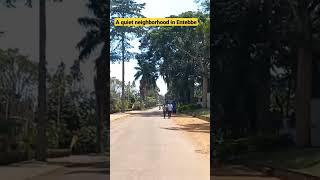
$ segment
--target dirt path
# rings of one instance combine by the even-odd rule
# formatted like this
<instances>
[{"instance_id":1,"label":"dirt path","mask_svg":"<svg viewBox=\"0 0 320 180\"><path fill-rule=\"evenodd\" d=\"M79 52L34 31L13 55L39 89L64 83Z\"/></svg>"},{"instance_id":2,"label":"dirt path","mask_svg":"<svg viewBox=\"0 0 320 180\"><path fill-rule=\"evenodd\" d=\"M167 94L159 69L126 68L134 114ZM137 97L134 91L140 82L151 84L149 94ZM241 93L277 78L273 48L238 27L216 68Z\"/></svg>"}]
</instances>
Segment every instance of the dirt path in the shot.
<instances>
[{"instance_id":1,"label":"dirt path","mask_svg":"<svg viewBox=\"0 0 320 180\"><path fill-rule=\"evenodd\" d=\"M188 137L186 138L190 138L194 145L197 153L203 154L207 159L209 162L210 160L210 123L206 121L196 118L178 114L180 115L176 115L172 118L173 122L178 126L174 128L181 131Z\"/></svg>"}]
</instances>

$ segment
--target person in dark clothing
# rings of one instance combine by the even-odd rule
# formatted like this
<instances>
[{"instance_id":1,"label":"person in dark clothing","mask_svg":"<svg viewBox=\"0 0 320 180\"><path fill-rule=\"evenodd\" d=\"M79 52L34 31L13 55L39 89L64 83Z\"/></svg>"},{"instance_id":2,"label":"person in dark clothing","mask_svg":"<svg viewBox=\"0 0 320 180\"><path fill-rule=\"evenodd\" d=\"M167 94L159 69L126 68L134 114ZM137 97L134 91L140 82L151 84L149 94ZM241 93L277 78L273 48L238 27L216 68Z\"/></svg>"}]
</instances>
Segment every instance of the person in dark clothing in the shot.
<instances>
[{"instance_id":1,"label":"person in dark clothing","mask_svg":"<svg viewBox=\"0 0 320 180\"><path fill-rule=\"evenodd\" d=\"M172 104L173 105L173 109L172 113L175 114L176 114L176 102L174 100Z\"/></svg>"},{"instance_id":2,"label":"person in dark clothing","mask_svg":"<svg viewBox=\"0 0 320 180\"><path fill-rule=\"evenodd\" d=\"M163 108L163 112L164 120L167 112L166 108L167 109L166 105L163 105L162 110Z\"/></svg>"}]
</instances>

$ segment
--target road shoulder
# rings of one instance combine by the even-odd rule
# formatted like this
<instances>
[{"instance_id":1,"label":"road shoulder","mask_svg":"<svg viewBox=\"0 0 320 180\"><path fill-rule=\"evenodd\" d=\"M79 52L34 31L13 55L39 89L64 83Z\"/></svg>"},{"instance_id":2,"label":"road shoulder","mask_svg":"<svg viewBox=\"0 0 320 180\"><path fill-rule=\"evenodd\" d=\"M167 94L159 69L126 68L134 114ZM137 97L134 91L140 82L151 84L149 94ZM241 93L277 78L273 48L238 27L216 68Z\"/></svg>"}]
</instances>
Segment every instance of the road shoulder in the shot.
<instances>
[{"instance_id":1,"label":"road shoulder","mask_svg":"<svg viewBox=\"0 0 320 180\"><path fill-rule=\"evenodd\" d=\"M26 180L30 179L46 174L48 174L61 169L63 168L63 166L55 165L51 165L47 163L40 162L34 161L24 161L26 162L22 162L13 164L6 166L0 166L0 169L1 179L10 180Z\"/></svg>"},{"instance_id":2,"label":"road shoulder","mask_svg":"<svg viewBox=\"0 0 320 180\"><path fill-rule=\"evenodd\" d=\"M194 144L196 151L196 153L198 153L202 155L207 159L209 160L210 158L210 122L208 122L198 118L182 114L176 114L172 119L174 123L178 126L178 129L182 131L188 139L190 139L193 144Z\"/></svg>"}]
</instances>

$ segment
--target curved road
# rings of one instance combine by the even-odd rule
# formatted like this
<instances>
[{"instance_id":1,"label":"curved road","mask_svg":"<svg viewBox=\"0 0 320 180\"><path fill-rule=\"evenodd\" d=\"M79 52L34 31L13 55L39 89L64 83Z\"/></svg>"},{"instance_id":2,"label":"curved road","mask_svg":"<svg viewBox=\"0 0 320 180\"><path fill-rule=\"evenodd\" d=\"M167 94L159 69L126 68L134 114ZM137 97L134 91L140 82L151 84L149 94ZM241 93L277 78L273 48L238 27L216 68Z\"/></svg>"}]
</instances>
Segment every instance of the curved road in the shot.
<instances>
[{"instance_id":1,"label":"curved road","mask_svg":"<svg viewBox=\"0 0 320 180\"><path fill-rule=\"evenodd\" d=\"M182 180L210 180L210 161L200 154L196 153L192 143L179 131L169 129L176 126L171 120L163 119L162 112L157 108L146 111L133 113L131 116L124 118L126 119L117 120L111 123L111 165L110 174L111 180Z\"/></svg>"}]
</instances>

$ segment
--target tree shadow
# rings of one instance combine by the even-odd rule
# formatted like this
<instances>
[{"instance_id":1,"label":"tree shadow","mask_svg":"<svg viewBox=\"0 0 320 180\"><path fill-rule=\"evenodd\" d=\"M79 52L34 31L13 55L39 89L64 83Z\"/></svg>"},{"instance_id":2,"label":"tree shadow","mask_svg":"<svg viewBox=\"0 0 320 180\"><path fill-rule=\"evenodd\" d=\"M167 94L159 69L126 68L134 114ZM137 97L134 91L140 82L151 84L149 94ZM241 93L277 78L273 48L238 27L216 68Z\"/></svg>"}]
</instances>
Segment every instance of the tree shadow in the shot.
<instances>
[{"instance_id":1,"label":"tree shadow","mask_svg":"<svg viewBox=\"0 0 320 180\"><path fill-rule=\"evenodd\" d=\"M106 174L104 175L110 174L110 165L106 162L96 162L94 163L75 163L67 164L64 166L72 170L69 170L71 171L65 173L66 175L69 174L89 174L87 173L96 174ZM85 168L86 169L81 169L81 168Z\"/></svg>"},{"instance_id":2,"label":"tree shadow","mask_svg":"<svg viewBox=\"0 0 320 180\"><path fill-rule=\"evenodd\" d=\"M159 110L159 111L143 112L131 112L127 114L134 115L134 117L163 117L163 112Z\"/></svg>"},{"instance_id":3,"label":"tree shadow","mask_svg":"<svg viewBox=\"0 0 320 180\"><path fill-rule=\"evenodd\" d=\"M104 169L102 170L78 170L67 172L66 171L65 175L76 174L103 174L107 175L111 172L108 170L104 170Z\"/></svg>"},{"instance_id":4,"label":"tree shadow","mask_svg":"<svg viewBox=\"0 0 320 180\"><path fill-rule=\"evenodd\" d=\"M222 176L225 177L229 177L227 176L234 177L239 177L246 178L244 177L253 178L261 178L274 177L268 174L256 171L244 166L240 165L226 165L218 168L214 168L212 171L213 176L216 177Z\"/></svg>"},{"instance_id":5,"label":"tree shadow","mask_svg":"<svg viewBox=\"0 0 320 180\"><path fill-rule=\"evenodd\" d=\"M176 127L165 127L167 128L162 127L162 129L171 130L176 130L192 132L211 133L210 132L210 123L200 123L202 124L197 123L193 123L193 124L180 125Z\"/></svg>"},{"instance_id":6,"label":"tree shadow","mask_svg":"<svg viewBox=\"0 0 320 180\"><path fill-rule=\"evenodd\" d=\"M109 164L106 162L97 162L93 163L69 163L64 165L65 167L72 168L86 167L93 168L109 168Z\"/></svg>"}]
</instances>

